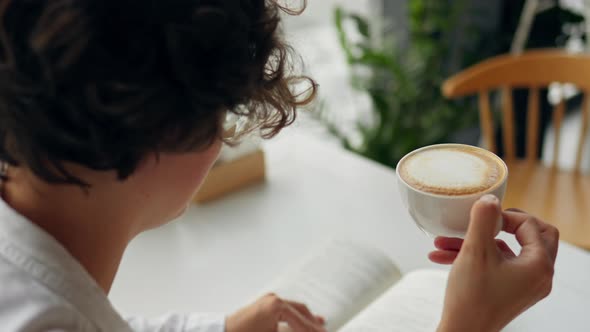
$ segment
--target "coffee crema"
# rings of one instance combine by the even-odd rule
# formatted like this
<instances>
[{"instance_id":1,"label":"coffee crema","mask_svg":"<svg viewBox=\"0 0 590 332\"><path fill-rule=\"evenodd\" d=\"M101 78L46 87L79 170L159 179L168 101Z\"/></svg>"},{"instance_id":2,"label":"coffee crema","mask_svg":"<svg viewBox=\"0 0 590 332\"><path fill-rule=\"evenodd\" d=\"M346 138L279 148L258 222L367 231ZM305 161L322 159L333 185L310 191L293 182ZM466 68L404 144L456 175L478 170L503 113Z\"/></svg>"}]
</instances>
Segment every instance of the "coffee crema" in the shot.
<instances>
[{"instance_id":1,"label":"coffee crema","mask_svg":"<svg viewBox=\"0 0 590 332\"><path fill-rule=\"evenodd\" d=\"M479 148L461 145L439 145L417 151L404 158L398 166L401 178L410 186L418 190L434 194L454 196L468 195L486 192L502 183L507 173L505 165L501 159L491 152Z\"/></svg>"}]
</instances>

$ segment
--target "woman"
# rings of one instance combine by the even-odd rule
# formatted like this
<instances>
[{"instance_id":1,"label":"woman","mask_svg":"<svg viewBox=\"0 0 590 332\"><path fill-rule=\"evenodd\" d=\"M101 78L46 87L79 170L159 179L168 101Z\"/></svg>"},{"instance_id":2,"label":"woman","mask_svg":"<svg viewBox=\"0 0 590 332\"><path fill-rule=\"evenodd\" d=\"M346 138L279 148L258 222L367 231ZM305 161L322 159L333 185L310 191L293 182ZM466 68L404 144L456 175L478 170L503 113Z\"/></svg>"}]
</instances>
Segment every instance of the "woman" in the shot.
<instances>
[{"instance_id":1,"label":"woman","mask_svg":"<svg viewBox=\"0 0 590 332\"><path fill-rule=\"evenodd\" d=\"M292 75L287 46L279 34L280 11L292 12L269 0L170 0L166 1L0 0L0 149L1 169L0 234L0 325L3 331L276 331L279 322L286 322L296 331L323 331L323 319L310 312L305 306L271 294L232 315L173 314L154 319L136 317L125 320L112 308L107 296L126 246L138 233L171 221L185 210L217 156L221 144L237 140L222 129L227 113L245 118L268 139L295 120L295 108L310 103L317 90L312 79ZM454 262L439 331L495 331L549 293L557 244L557 230L520 211L504 211L505 231L515 233L524 248L517 258L504 244L493 241L493 226L501 214L497 199L488 196L475 205L469 233L464 244L455 239L438 239L431 259L442 264ZM302 94L294 94L293 83L309 83L309 89Z\"/></svg>"}]
</instances>

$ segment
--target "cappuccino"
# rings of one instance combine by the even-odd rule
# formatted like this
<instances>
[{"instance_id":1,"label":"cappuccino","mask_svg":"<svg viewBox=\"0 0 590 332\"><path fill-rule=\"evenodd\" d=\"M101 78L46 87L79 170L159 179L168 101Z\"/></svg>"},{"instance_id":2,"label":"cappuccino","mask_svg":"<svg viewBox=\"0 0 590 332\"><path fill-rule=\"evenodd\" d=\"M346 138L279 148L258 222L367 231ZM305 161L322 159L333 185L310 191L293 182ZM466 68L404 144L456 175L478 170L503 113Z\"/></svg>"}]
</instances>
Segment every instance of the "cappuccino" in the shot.
<instances>
[{"instance_id":1,"label":"cappuccino","mask_svg":"<svg viewBox=\"0 0 590 332\"><path fill-rule=\"evenodd\" d=\"M398 174L404 182L415 189L428 193L447 196L456 196L471 195L489 192L503 183L507 174L507 170L503 161L493 153L480 148L464 145L445 144L432 146L415 151L404 158L398 166Z\"/></svg>"}]
</instances>

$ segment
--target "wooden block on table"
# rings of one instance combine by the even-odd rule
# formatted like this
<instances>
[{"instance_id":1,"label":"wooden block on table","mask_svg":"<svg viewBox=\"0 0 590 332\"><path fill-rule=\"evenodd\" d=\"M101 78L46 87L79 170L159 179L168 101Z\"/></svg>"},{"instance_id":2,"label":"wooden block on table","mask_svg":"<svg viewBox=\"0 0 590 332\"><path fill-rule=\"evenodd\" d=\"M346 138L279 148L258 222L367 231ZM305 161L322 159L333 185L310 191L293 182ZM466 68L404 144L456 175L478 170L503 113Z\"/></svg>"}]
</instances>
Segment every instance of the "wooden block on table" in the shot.
<instances>
[{"instance_id":1,"label":"wooden block on table","mask_svg":"<svg viewBox=\"0 0 590 332\"><path fill-rule=\"evenodd\" d=\"M222 197L228 194L239 190L250 185L264 181L265 177L265 172L264 151L258 150L234 160L214 165L201 187L194 200L195 202L200 203L208 202Z\"/></svg>"}]
</instances>

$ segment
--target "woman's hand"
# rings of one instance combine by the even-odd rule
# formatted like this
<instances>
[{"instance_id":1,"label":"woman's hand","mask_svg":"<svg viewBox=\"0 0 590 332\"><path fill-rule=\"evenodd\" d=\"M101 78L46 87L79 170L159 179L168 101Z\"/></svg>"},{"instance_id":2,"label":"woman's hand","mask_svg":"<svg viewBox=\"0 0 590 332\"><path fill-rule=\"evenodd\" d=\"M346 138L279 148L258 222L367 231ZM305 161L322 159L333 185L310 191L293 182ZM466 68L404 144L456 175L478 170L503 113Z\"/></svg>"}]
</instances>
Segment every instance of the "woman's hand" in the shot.
<instances>
[{"instance_id":1,"label":"woman's hand","mask_svg":"<svg viewBox=\"0 0 590 332\"><path fill-rule=\"evenodd\" d=\"M445 299L443 314L438 331L499 331L520 314L548 295L551 291L559 234L557 229L520 210L507 210L502 214L499 201L496 197L488 195L475 203L471 213L471 220L465 240L448 238L437 238L434 245L439 249L428 256L434 262L444 264L454 264L449 276ZM498 218L502 215L504 223L503 230L515 235L522 248L518 256L502 241L493 239Z\"/></svg>"},{"instance_id":2,"label":"woman's hand","mask_svg":"<svg viewBox=\"0 0 590 332\"><path fill-rule=\"evenodd\" d=\"M254 303L240 310L226 319L226 332L249 332L253 331L260 332L274 332L278 331L279 323L283 322L287 323L293 332L325 332L324 323L324 319L311 313L309 309L303 304L291 301L284 300L273 294L268 294L258 300Z\"/></svg>"}]
</instances>

